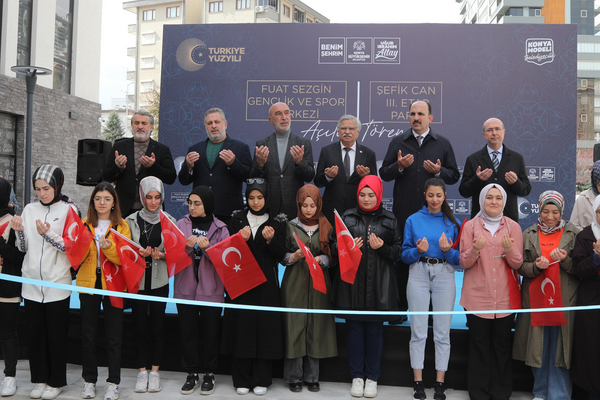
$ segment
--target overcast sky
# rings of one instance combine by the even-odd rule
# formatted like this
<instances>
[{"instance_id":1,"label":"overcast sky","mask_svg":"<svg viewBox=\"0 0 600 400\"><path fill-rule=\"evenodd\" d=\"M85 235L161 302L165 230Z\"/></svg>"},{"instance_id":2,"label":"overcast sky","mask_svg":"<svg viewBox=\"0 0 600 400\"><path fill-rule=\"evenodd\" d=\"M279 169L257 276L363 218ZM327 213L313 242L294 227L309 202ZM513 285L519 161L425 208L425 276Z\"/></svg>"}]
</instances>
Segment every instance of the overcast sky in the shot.
<instances>
[{"instance_id":1,"label":"overcast sky","mask_svg":"<svg viewBox=\"0 0 600 400\"><path fill-rule=\"evenodd\" d=\"M318 12L330 19L331 23L456 23L460 22L459 9L460 4L453 0L372 0L368 1L362 0L301 0ZM102 18L101 67L100 76L100 96L99 101L102 105L102 109L111 109L111 98L124 98L129 83L126 79L126 70L134 68L134 59L126 55L127 48L135 46L135 36L127 33L127 26L136 22L134 14L123 9L122 0L104 0ZM130 84L129 89L131 95L134 84Z\"/></svg>"}]
</instances>

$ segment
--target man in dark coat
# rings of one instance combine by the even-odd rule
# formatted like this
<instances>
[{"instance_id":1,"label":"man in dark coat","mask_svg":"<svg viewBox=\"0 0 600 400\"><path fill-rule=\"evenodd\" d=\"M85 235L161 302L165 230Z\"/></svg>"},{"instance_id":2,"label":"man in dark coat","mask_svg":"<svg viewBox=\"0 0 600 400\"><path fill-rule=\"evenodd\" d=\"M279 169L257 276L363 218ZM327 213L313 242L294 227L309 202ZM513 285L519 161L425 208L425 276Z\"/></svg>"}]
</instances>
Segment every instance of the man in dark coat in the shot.
<instances>
[{"instance_id":1,"label":"man in dark coat","mask_svg":"<svg viewBox=\"0 0 600 400\"><path fill-rule=\"evenodd\" d=\"M361 128L361 122L355 117L351 115L344 115L340 119L336 128L341 141L326 146L321 150L317 167L317 171L314 182L317 187L325 187L323 198L323 213L334 226L334 208L341 216L345 210L357 207L357 191L360 180L368 174L376 175L376 156L374 151L356 142Z\"/></svg>"},{"instance_id":2,"label":"man in dark coat","mask_svg":"<svg viewBox=\"0 0 600 400\"><path fill-rule=\"evenodd\" d=\"M226 132L227 122L223 111L218 108L211 108L204 115L205 126L208 138L191 146L181 167L178 177L180 183L185 186L193 182L193 188L202 185L211 188L217 201L215 204L214 215L223 222L228 223L233 211L243 208L242 186L244 181L248 178L252 164L251 153L247 144L229 137Z\"/></svg>"},{"instance_id":3,"label":"man in dark coat","mask_svg":"<svg viewBox=\"0 0 600 400\"><path fill-rule=\"evenodd\" d=\"M168 146L157 142L150 138L154 123L154 118L147 110L140 109L135 111L131 122L133 138L122 139L115 142L103 171L102 178L106 181L116 183L116 189L123 218L142 208L139 195L139 181L148 176L155 176L165 184L172 184L177 176L171 152Z\"/></svg>"},{"instance_id":4,"label":"man in dark coat","mask_svg":"<svg viewBox=\"0 0 600 400\"><path fill-rule=\"evenodd\" d=\"M503 187L507 194L504 215L517 222L519 218L518 209L518 196L527 196L531 191L531 185L527 175L524 160L522 155L507 148L503 143L505 132L504 124L498 118L490 118L483 124L483 135L486 140L487 144L483 149L472 154L467 158L464 169L459 191L464 198L472 197L472 206L471 217L473 218L480 211L479 196L482 189L488 184L495 183Z\"/></svg>"},{"instance_id":5,"label":"man in dark coat","mask_svg":"<svg viewBox=\"0 0 600 400\"><path fill-rule=\"evenodd\" d=\"M305 183L313 180L315 173L313 162L312 149L310 141L291 133L291 115L289 107L284 103L273 104L269 111L269 120L276 130L273 134L262 140L256 142L255 155L250 173L250 178L263 178L268 182L271 195L269 199L269 210L275 215L284 212L290 221L297 216L296 193Z\"/></svg>"},{"instance_id":6,"label":"man in dark coat","mask_svg":"<svg viewBox=\"0 0 600 400\"><path fill-rule=\"evenodd\" d=\"M430 102L416 101L410 105L410 117L411 129L395 138L391 141L379 172L383 181L394 181L393 204L393 212L396 217L400 231L403 235L406 219L424 206L424 185L426 180L435 177L442 179L448 186L454 184L460 179L460 173L457 166L453 149L448 139L434 132L429 126L433 118ZM408 276L408 267L402 263L398 271L398 282L400 294L401 309L406 310L407 306L405 293Z\"/></svg>"}]
</instances>

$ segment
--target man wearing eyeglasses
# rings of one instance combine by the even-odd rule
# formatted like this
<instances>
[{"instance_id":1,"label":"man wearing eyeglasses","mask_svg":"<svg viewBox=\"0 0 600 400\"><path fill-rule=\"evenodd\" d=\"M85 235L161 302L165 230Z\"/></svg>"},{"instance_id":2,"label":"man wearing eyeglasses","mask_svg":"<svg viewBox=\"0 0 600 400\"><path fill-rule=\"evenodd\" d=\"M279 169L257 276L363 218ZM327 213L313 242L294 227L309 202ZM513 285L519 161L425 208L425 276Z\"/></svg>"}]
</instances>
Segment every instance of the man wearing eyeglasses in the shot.
<instances>
[{"instance_id":1,"label":"man wearing eyeglasses","mask_svg":"<svg viewBox=\"0 0 600 400\"><path fill-rule=\"evenodd\" d=\"M320 153L316 175L314 181L316 186L325 188L323 199L323 213L333 226L334 222L334 208L341 216L345 210L356 207L357 201L358 184L363 177L370 174L377 175L376 157L375 152L357 142L361 127L361 122L354 115L343 115L338 122L337 130L340 141L323 147Z\"/></svg>"},{"instance_id":2,"label":"man wearing eyeglasses","mask_svg":"<svg viewBox=\"0 0 600 400\"><path fill-rule=\"evenodd\" d=\"M179 182L183 185L193 184L193 188L201 185L209 187L212 191L216 200L213 214L220 220L227 224L233 212L243 208L242 186L244 181L248 178L252 163L251 153L247 144L229 137L226 132L227 122L223 111L219 108L210 108L204 115L204 123L208 138L193 145L189 149L178 175Z\"/></svg>"},{"instance_id":3,"label":"man wearing eyeglasses","mask_svg":"<svg viewBox=\"0 0 600 400\"><path fill-rule=\"evenodd\" d=\"M459 192L464 198L472 197L472 218L479 212L480 208L478 199L482 188L491 183L498 184L503 187L507 194L504 215L518 223L519 217L517 196L526 197L531 191L531 185L527 175L523 156L503 145L505 130L503 122L496 118L489 118L483 125L483 135L487 143L484 148L470 155L466 161L462 178L459 188Z\"/></svg>"}]
</instances>

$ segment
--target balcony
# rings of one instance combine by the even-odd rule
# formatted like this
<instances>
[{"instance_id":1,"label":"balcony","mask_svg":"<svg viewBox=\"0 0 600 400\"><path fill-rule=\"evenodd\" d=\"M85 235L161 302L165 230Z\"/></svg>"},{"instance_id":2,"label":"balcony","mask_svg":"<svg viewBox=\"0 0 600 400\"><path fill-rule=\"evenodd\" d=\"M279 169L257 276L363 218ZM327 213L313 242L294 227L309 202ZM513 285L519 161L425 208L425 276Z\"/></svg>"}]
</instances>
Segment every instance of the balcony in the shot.
<instances>
[{"instance_id":1,"label":"balcony","mask_svg":"<svg viewBox=\"0 0 600 400\"><path fill-rule=\"evenodd\" d=\"M498 24L545 24L545 17L541 17L519 16L503 16L498 20Z\"/></svg>"},{"instance_id":2,"label":"balcony","mask_svg":"<svg viewBox=\"0 0 600 400\"><path fill-rule=\"evenodd\" d=\"M136 58L137 54L137 47L128 47L127 50L127 56L129 57Z\"/></svg>"},{"instance_id":3,"label":"balcony","mask_svg":"<svg viewBox=\"0 0 600 400\"><path fill-rule=\"evenodd\" d=\"M136 79L136 72L135 70L131 70L126 72L126 79L130 81L135 81Z\"/></svg>"},{"instance_id":4,"label":"balcony","mask_svg":"<svg viewBox=\"0 0 600 400\"><path fill-rule=\"evenodd\" d=\"M545 0L503 0L498 3L496 8L492 10L492 16L504 15L509 8L514 7L525 7L542 8L545 4ZM536 21L532 21L524 23L531 23L533 24L541 22ZM522 21L517 23L523 23Z\"/></svg>"},{"instance_id":5,"label":"balcony","mask_svg":"<svg viewBox=\"0 0 600 400\"><path fill-rule=\"evenodd\" d=\"M256 18L259 19L265 19L268 21L260 21L263 22L279 22L279 14L274 8L267 6L257 6L256 8L255 6Z\"/></svg>"},{"instance_id":6,"label":"balcony","mask_svg":"<svg viewBox=\"0 0 600 400\"><path fill-rule=\"evenodd\" d=\"M128 33L135 35L137 35L137 24L129 24L128 27Z\"/></svg>"}]
</instances>

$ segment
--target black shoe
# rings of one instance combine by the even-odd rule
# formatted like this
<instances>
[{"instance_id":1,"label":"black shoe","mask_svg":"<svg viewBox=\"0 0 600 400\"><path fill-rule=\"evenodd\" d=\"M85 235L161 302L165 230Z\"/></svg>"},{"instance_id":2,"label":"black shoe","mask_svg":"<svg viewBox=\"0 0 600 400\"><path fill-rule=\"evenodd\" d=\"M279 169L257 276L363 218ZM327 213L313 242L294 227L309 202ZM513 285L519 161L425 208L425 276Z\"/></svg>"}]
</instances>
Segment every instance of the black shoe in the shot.
<instances>
[{"instance_id":1,"label":"black shoe","mask_svg":"<svg viewBox=\"0 0 600 400\"><path fill-rule=\"evenodd\" d=\"M320 388L319 382L305 382L305 384L307 387L308 391L313 392L317 392L321 389Z\"/></svg>"},{"instance_id":2,"label":"black shoe","mask_svg":"<svg viewBox=\"0 0 600 400\"><path fill-rule=\"evenodd\" d=\"M181 394L187 395L192 394L199 385L199 378L198 374L193 373L189 373L187 376L185 384L182 386L181 391L180 389Z\"/></svg>"},{"instance_id":3,"label":"black shoe","mask_svg":"<svg viewBox=\"0 0 600 400\"><path fill-rule=\"evenodd\" d=\"M215 392L215 378L213 374L211 373L206 373L203 378L203 382L202 382L200 394L203 395L209 395Z\"/></svg>"},{"instance_id":4,"label":"black shoe","mask_svg":"<svg viewBox=\"0 0 600 400\"><path fill-rule=\"evenodd\" d=\"M413 398L416 399L420 400L424 400L427 398L422 380L414 383L414 393Z\"/></svg>"},{"instance_id":5,"label":"black shoe","mask_svg":"<svg viewBox=\"0 0 600 400\"><path fill-rule=\"evenodd\" d=\"M389 321L388 320L388 324L391 325L400 325L408 321L408 317L405 315L404 315Z\"/></svg>"},{"instance_id":6,"label":"black shoe","mask_svg":"<svg viewBox=\"0 0 600 400\"><path fill-rule=\"evenodd\" d=\"M446 388L444 383L442 382L436 382L434 385L434 400L446 400L446 396L445 394Z\"/></svg>"},{"instance_id":7,"label":"black shoe","mask_svg":"<svg viewBox=\"0 0 600 400\"><path fill-rule=\"evenodd\" d=\"M295 383L289 383L289 387L290 391L294 392L298 392L302 391L302 386L301 382L297 382Z\"/></svg>"}]
</instances>

